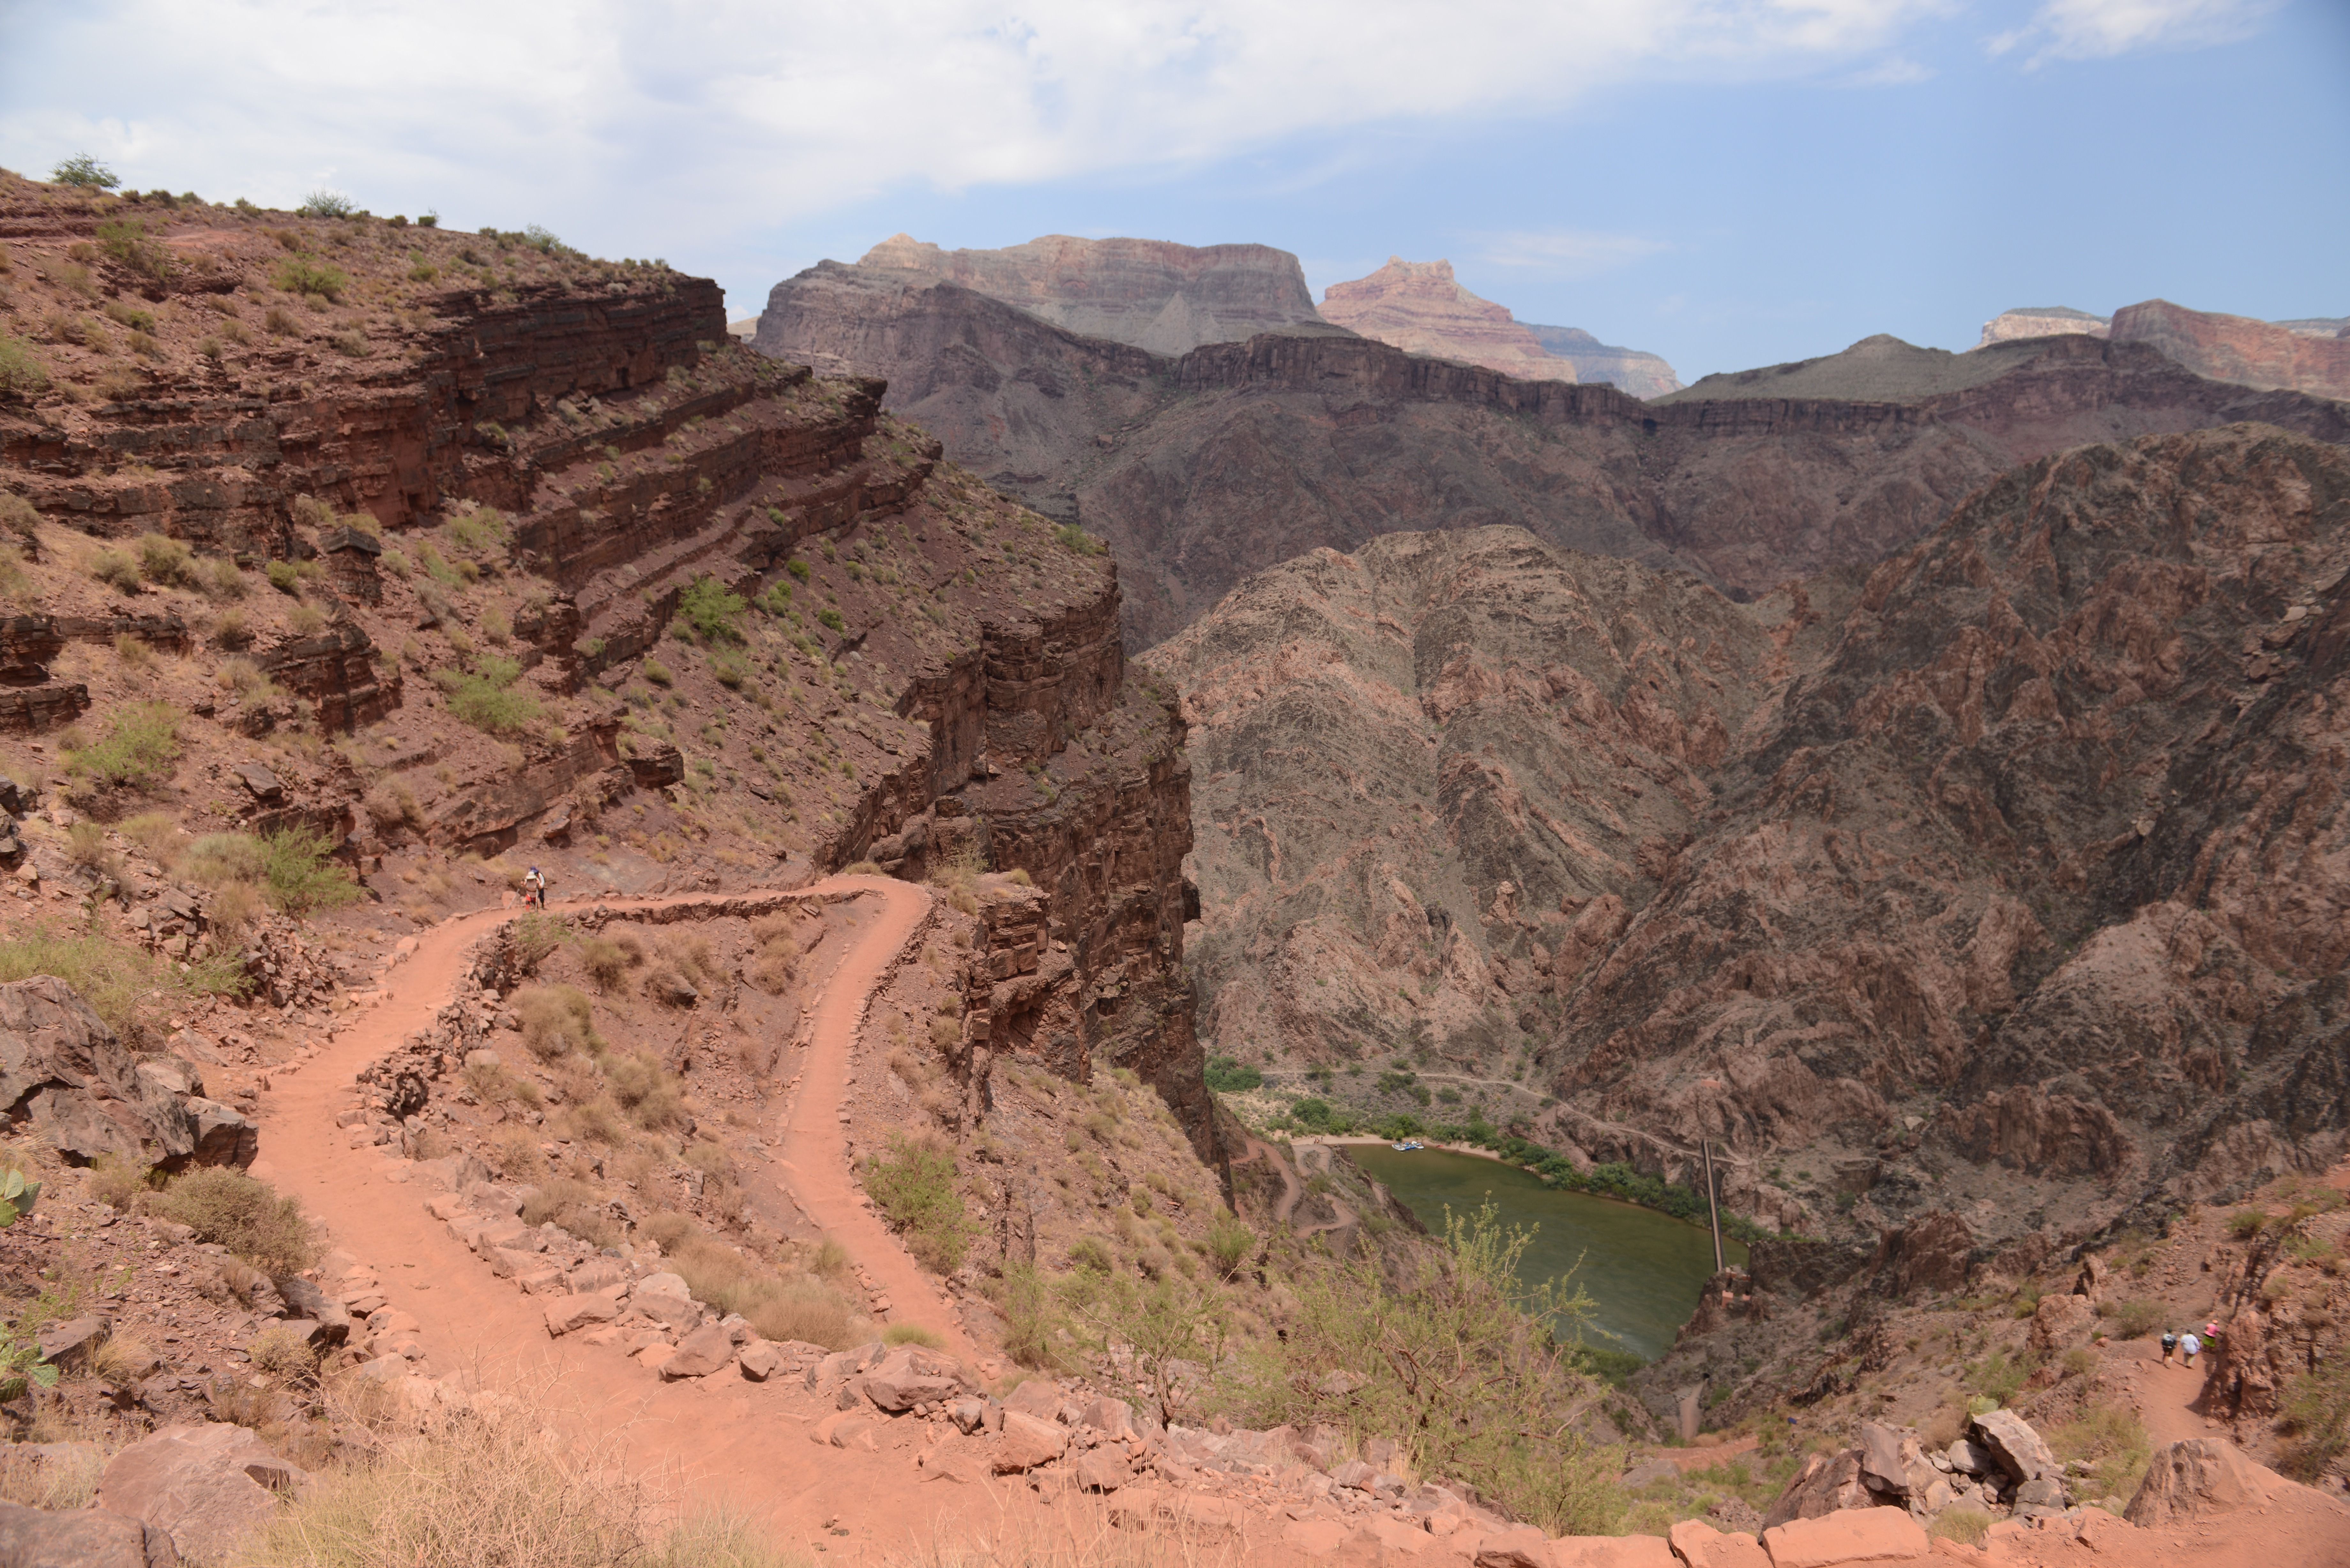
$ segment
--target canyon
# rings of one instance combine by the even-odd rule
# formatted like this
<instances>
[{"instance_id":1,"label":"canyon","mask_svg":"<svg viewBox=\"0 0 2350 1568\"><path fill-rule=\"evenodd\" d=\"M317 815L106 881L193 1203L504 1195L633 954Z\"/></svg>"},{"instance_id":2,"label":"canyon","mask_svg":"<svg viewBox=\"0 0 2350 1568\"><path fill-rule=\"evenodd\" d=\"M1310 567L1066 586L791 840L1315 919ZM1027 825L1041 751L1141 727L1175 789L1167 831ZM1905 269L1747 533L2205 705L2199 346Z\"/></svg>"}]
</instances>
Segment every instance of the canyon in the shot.
<instances>
[{"instance_id":1,"label":"canyon","mask_svg":"<svg viewBox=\"0 0 2350 1568\"><path fill-rule=\"evenodd\" d=\"M2350 318L2309 318L2270 322L2240 316L2193 310L2159 299L2126 306L2108 318L2065 307L2010 310L1986 323L1975 350L2021 339L2072 333L2148 345L2198 375L2262 389L2288 389L2335 400L2350 395Z\"/></svg>"},{"instance_id":2,"label":"canyon","mask_svg":"<svg viewBox=\"0 0 2350 1568\"><path fill-rule=\"evenodd\" d=\"M1469 1109L1584 1168L1607 1160L1690 1181L1700 1138L1712 1140L1728 1202L1765 1224L1859 1245L1939 1226L1960 1260L2039 1259L2275 1176L2331 1167L2350 1131L2340 984L2350 887L2340 878L2343 661L2350 644L2350 458L2339 445L2247 424L2079 447L2010 470L1882 564L1810 577L1742 607L1684 576L1557 549L1514 527L1387 535L1348 556L1325 550L1260 575L1145 660L1183 693L1194 754L1203 929L1193 949L1207 1047L1365 1114L1467 1120Z\"/></svg>"},{"instance_id":3,"label":"canyon","mask_svg":"<svg viewBox=\"0 0 2350 1568\"><path fill-rule=\"evenodd\" d=\"M761 354L887 379L884 407L935 435L951 459L1045 514L1102 535L1120 566L1125 641L1135 651L1174 636L1250 574L1320 547L1351 552L1387 531L1515 524L1553 545L1680 570L1745 598L1831 566L1874 561L1932 528L1964 496L2007 468L2076 443L2258 419L2330 441L2350 430L2340 404L2294 392L2255 390L2192 375L2150 348L2075 337L2033 340L1958 357L1877 339L1828 360L1713 379L1648 403L1605 385L1530 381L1353 337L1282 334L1203 346L1175 358L1066 330L971 289L826 263L775 286L754 340Z\"/></svg>"}]
</instances>

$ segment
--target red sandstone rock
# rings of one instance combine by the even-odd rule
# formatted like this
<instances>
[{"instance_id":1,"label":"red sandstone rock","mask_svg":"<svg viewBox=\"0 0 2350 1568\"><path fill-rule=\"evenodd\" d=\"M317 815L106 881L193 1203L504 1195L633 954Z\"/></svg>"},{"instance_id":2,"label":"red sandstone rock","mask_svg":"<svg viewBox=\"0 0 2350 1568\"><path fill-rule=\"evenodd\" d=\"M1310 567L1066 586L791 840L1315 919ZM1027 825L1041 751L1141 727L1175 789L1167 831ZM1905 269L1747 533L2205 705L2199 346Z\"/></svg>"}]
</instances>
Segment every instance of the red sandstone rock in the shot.
<instances>
[{"instance_id":1,"label":"red sandstone rock","mask_svg":"<svg viewBox=\"0 0 2350 1568\"><path fill-rule=\"evenodd\" d=\"M945 250L899 234L870 249L858 265L940 280L1001 300L1067 329L1167 354L1180 354L1205 342L1243 339L1261 333L1320 324L1295 256L1257 244L1192 247L1167 242L1126 238L1091 240L1055 234L1002 250Z\"/></svg>"},{"instance_id":2,"label":"red sandstone rock","mask_svg":"<svg viewBox=\"0 0 2350 1568\"><path fill-rule=\"evenodd\" d=\"M1550 354L1529 328L1516 323L1508 308L1476 296L1456 283L1449 260L1417 265L1391 255L1388 265L1363 279L1332 285L1326 292L1321 312L1326 320L1412 353L1463 361L1533 380L1576 381L1575 363Z\"/></svg>"},{"instance_id":3,"label":"red sandstone rock","mask_svg":"<svg viewBox=\"0 0 2350 1568\"><path fill-rule=\"evenodd\" d=\"M1889 1507L1844 1511L1817 1518L1800 1520L1766 1530L1762 1540L1773 1568L1842 1568L1846 1565L1916 1561L1930 1555L1930 1543L1923 1527L1903 1511Z\"/></svg>"},{"instance_id":4,"label":"red sandstone rock","mask_svg":"<svg viewBox=\"0 0 2350 1568\"><path fill-rule=\"evenodd\" d=\"M1648 1535L1631 1535L1617 1537L1569 1536L1552 1541L1544 1552L1547 1568L1681 1568L1665 1539Z\"/></svg>"},{"instance_id":5,"label":"red sandstone rock","mask_svg":"<svg viewBox=\"0 0 2350 1568\"><path fill-rule=\"evenodd\" d=\"M2215 379L2265 389L2287 389L2334 399L2350 399L2350 338L2308 336L2265 321L2225 314L2199 312L2158 299L2124 307L2113 318L2110 334L2115 341L2146 343L2198 374Z\"/></svg>"},{"instance_id":6,"label":"red sandstone rock","mask_svg":"<svg viewBox=\"0 0 2350 1568\"><path fill-rule=\"evenodd\" d=\"M2261 1507L2286 1490L2303 1490L2245 1456L2235 1445L2221 1438L2206 1438L2171 1443L2158 1451L2124 1514L2128 1523L2144 1528L2157 1528Z\"/></svg>"},{"instance_id":7,"label":"red sandstone rock","mask_svg":"<svg viewBox=\"0 0 2350 1568\"><path fill-rule=\"evenodd\" d=\"M1721 1532L1699 1521L1681 1521L1672 1525L1668 1537L1673 1553L1689 1568L1772 1568L1771 1560L1754 1535Z\"/></svg>"},{"instance_id":8,"label":"red sandstone rock","mask_svg":"<svg viewBox=\"0 0 2350 1568\"><path fill-rule=\"evenodd\" d=\"M1056 1459L1066 1451L1068 1435L1066 1429L1051 1421L1017 1410L1007 1409L992 1461L997 1473L1010 1473L1026 1470Z\"/></svg>"}]
</instances>

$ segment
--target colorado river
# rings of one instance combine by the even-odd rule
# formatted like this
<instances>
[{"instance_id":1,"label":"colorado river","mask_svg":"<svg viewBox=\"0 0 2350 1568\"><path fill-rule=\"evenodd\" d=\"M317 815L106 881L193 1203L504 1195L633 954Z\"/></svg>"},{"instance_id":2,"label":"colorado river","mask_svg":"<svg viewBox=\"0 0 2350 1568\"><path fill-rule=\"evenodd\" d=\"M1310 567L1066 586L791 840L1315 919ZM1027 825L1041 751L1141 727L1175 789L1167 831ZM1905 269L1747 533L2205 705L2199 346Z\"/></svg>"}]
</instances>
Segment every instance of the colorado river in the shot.
<instances>
[{"instance_id":1,"label":"colorado river","mask_svg":"<svg viewBox=\"0 0 2350 1568\"><path fill-rule=\"evenodd\" d=\"M1654 1359L1669 1348L1680 1324L1690 1315L1713 1263L1709 1231L1649 1210L1545 1186L1535 1175L1495 1161L1432 1149L1400 1153L1383 1146L1356 1145L1347 1150L1364 1169L1388 1188L1434 1233L1442 1234L1448 1204L1455 1214L1469 1215L1491 1192L1504 1225L1539 1229L1520 1262L1521 1276L1535 1281L1566 1272L1582 1261L1576 1278L1595 1302L1594 1323L1617 1338L1600 1341ZM1747 1248L1725 1236L1725 1255L1734 1265L1745 1263Z\"/></svg>"}]
</instances>

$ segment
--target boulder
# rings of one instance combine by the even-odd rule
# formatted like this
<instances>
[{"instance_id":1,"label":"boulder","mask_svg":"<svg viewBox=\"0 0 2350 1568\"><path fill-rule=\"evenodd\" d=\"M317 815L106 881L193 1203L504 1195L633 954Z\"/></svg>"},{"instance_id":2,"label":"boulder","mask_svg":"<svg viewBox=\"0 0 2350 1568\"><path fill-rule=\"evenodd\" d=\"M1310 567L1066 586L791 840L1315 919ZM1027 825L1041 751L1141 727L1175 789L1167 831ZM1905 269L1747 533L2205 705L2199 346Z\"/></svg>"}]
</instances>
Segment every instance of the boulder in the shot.
<instances>
[{"instance_id":1,"label":"boulder","mask_svg":"<svg viewBox=\"0 0 2350 1568\"><path fill-rule=\"evenodd\" d=\"M880 1366L865 1374L867 1395L879 1408L895 1413L909 1409L918 1404L941 1402L955 1397L963 1391L954 1358L918 1346L899 1346L885 1358Z\"/></svg>"},{"instance_id":2,"label":"boulder","mask_svg":"<svg viewBox=\"0 0 2350 1568\"><path fill-rule=\"evenodd\" d=\"M1999 1470L2017 1484L2046 1475L2062 1476L2062 1466L2030 1424L2012 1411L2002 1408L1973 1417L1969 1431L1974 1444L1988 1452Z\"/></svg>"},{"instance_id":3,"label":"boulder","mask_svg":"<svg viewBox=\"0 0 2350 1568\"><path fill-rule=\"evenodd\" d=\"M11 1568L175 1568L181 1560L169 1533L139 1519L99 1508L52 1512L0 1501L0 1563Z\"/></svg>"},{"instance_id":4,"label":"boulder","mask_svg":"<svg viewBox=\"0 0 2350 1568\"><path fill-rule=\"evenodd\" d=\"M1839 1511L1874 1507L1877 1501L1860 1478L1860 1449L1847 1449L1834 1453L1810 1455L1764 1517L1763 1530L1793 1521L1823 1517Z\"/></svg>"},{"instance_id":5,"label":"boulder","mask_svg":"<svg viewBox=\"0 0 2350 1568\"><path fill-rule=\"evenodd\" d=\"M274 805L282 802L285 794L283 784L272 769L260 762L249 762L233 766L232 773L258 803Z\"/></svg>"},{"instance_id":6,"label":"boulder","mask_svg":"<svg viewBox=\"0 0 2350 1568\"><path fill-rule=\"evenodd\" d=\"M274 1454L249 1428L225 1424L168 1427L117 1453L105 1469L98 1490L98 1507L133 1517L167 1533L180 1555L207 1559L224 1555L240 1539L275 1515L278 1491L297 1491L308 1482L307 1473Z\"/></svg>"},{"instance_id":7,"label":"boulder","mask_svg":"<svg viewBox=\"0 0 2350 1568\"><path fill-rule=\"evenodd\" d=\"M688 1334L701 1326L703 1314L681 1285L676 1292L650 1290L650 1280L639 1285L630 1296L630 1310L661 1324L681 1334Z\"/></svg>"},{"instance_id":8,"label":"boulder","mask_svg":"<svg viewBox=\"0 0 2350 1568\"><path fill-rule=\"evenodd\" d=\"M1537 1527L1515 1523L1485 1533L1474 1558L1475 1568L1548 1568L1549 1538Z\"/></svg>"},{"instance_id":9,"label":"boulder","mask_svg":"<svg viewBox=\"0 0 2350 1568\"><path fill-rule=\"evenodd\" d=\"M1077 1483L1084 1490L1101 1492L1114 1491L1132 1480L1132 1468L1122 1447L1104 1446L1086 1450L1076 1463L1075 1473Z\"/></svg>"},{"instance_id":10,"label":"boulder","mask_svg":"<svg viewBox=\"0 0 2350 1568\"><path fill-rule=\"evenodd\" d=\"M707 1376L726 1367L734 1359L734 1348L731 1335L722 1325L707 1324L686 1335L676 1347L675 1353L658 1368L665 1380Z\"/></svg>"},{"instance_id":11,"label":"boulder","mask_svg":"<svg viewBox=\"0 0 2350 1568\"><path fill-rule=\"evenodd\" d=\"M1699 1521L1682 1521L1672 1525L1668 1537L1673 1553L1690 1568L1772 1568L1771 1560L1755 1536L1741 1533L1723 1533Z\"/></svg>"},{"instance_id":12,"label":"boulder","mask_svg":"<svg viewBox=\"0 0 2350 1568\"><path fill-rule=\"evenodd\" d=\"M1024 1381L1010 1394L1004 1397L1003 1403L1007 1412L1018 1412L1049 1421L1056 1421L1064 1397L1062 1388L1051 1378L1032 1377Z\"/></svg>"},{"instance_id":13,"label":"boulder","mask_svg":"<svg viewBox=\"0 0 2350 1568\"><path fill-rule=\"evenodd\" d=\"M1099 1396L1085 1404L1080 1412L1080 1424L1096 1429L1111 1438L1122 1439L1139 1436L1132 1407L1126 1400Z\"/></svg>"},{"instance_id":14,"label":"boulder","mask_svg":"<svg viewBox=\"0 0 2350 1568\"><path fill-rule=\"evenodd\" d=\"M2035 1310L2029 1332L2029 1345L2044 1357L2054 1357L2087 1342L2095 1323L2094 1307L2089 1298L2083 1294L2043 1295Z\"/></svg>"},{"instance_id":15,"label":"boulder","mask_svg":"<svg viewBox=\"0 0 2350 1568\"><path fill-rule=\"evenodd\" d=\"M775 1344L760 1340L754 1340L741 1347L737 1359L743 1376L751 1381L764 1382L774 1376L783 1366L783 1353Z\"/></svg>"},{"instance_id":16,"label":"boulder","mask_svg":"<svg viewBox=\"0 0 2350 1568\"><path fill-rule=\"evenodd\" d=\"M291 1316L305 1320L315 1325L309 1340L318 1349L335 1348L347 1342L352 1323L346 1309L310 1282L296 1274L275 1278L274 1282Z\"/></svg>"},{"instance_id":17,"label":"boulder","mask_svg":"<svg viewBox=\"0 0 2350 1568\"><path fill-rule=\"evenodd\" d=\"M68 1370L86 1369L112 1334L109 1321L103 1316L89 1315L44 1325L36 1335L43 1361Z\"/></svg>"},{"instance_id":18,"label":"boulder","mask_svg":"<svg viewBox=\"0 0 2350 1568\"><path fill-rule=\"evenodd\" d=\"M73 1162L85 1164L102 1156L177 1169L194 1163L248 1163L258 1142L251 1124L230 1108L203 1097L201 1078L192 1064L169 1057L138 1063L116 1034L62 979L40 975L0 985L0 1112L15 1122L31 1121L40 1137Z\"/></svg>"},{"instance_id":19,"label":"boulder","mask_svg":"<svg viewBox=\"0 0 2350 1568\"><path fill-rule=\"evenodd\" d=\"M1997 1468L1995 1460L1987 1449L1961 1438L1953 1441L1944 1452L1952 1471L1970 1477L1980 1477L1991 1474Z\"/></svg>"},{"instance_id":20,"label":"boulder","mask_svg":"<svg viewBox=\"0 0 2350 1568\"><path fill-rule=\"evenodd\" d=\"M1843 1568L1847 1565L1905 1561L1928 1557L1931 1547L1924 1528L1904 1511L1887 1507L1843 1511L1820 1517L1797 1520L1765 1530L1762 1542L1774 1568Z\"/></svg>"},{"instance_id":21,"label":"boulder","mask_svg":"<svg viewBox=\"0 0 2350 1568\"><path fill-rule=\"evenodd\" d=\"M2291 1483L2247 1457L2230 1442L2217 1437L2174 1442L2158 1450L2123 1515L2130 1524L2150 1529L2260 1506Z\"/></svg>"},{"instance_id":22,"label":"boulder","mask_svg":"<svg viewBox=\"0 0 2350 1568\"><path fill-rule=\"evenodd\" d=\"M1066 1450L1068 1432L1055 1422L1020 1410L1007 1408L998 1442L992 1458L993 1469L999 1474L1024 1471L1057 1459Z\"/></svg>"},{"instance_id":23,"label":"boulder","mask_svg":"<svg viewBox=\"0 0 2350 1568\"><path fill-rule=\"evenodd\" d=\"M975 1433L986 1426L989 1410L988 1401L976 1397L966 1397L954 1401L949 1407L950 1417L960 1431L968 1436Z\"/></svg>"},{"instance_id":24,"label":"boulder","mask_svg":"<svg viewBox=\"0 0 2350 1568\"><path fill-rule=\"evenodd\" d=\"M619 1317L619 1308L616 1296L608 1291L596 1291L555 1297L549 1300L544 1309L544 1317L551 1338L593 1324L613 1323Z\"/></svg>"}]
</instances>

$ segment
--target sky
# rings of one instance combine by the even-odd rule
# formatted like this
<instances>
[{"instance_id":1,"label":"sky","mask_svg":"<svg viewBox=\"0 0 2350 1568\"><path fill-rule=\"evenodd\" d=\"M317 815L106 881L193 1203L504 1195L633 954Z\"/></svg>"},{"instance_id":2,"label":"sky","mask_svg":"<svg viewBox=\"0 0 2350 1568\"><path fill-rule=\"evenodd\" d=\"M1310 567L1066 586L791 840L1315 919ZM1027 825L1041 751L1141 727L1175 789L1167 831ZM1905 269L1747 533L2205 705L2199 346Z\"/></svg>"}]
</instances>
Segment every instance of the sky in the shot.
<instances>
[{"instance_id":1,"label":"sky","mask_svg":"<svg viewBox=\"0 0 2350 1568\"><path fill-rule=\"evenodd\" d=\"M2102 314L2147 297L2268 318L2350 316L2350 0L810 0L795 5L272 0L0 0L0 166L41 177L62 157L90 152L133 186L286 205L328 188L379 213L436 212L453 227L544 225L591 254L660 258L724 286L731 317L755 315L773 284L826 256L848 261L899 231L948 246L1003 246L1048 233L1273 244L1298 254L1315 296L1387 260L1450 258L1461 283L1528 321L1571 326L1666 356L1683 378L1831 353L1876 332L1960 350L2002 308L2061 304Z\"/></svg>"}]
</instances>

